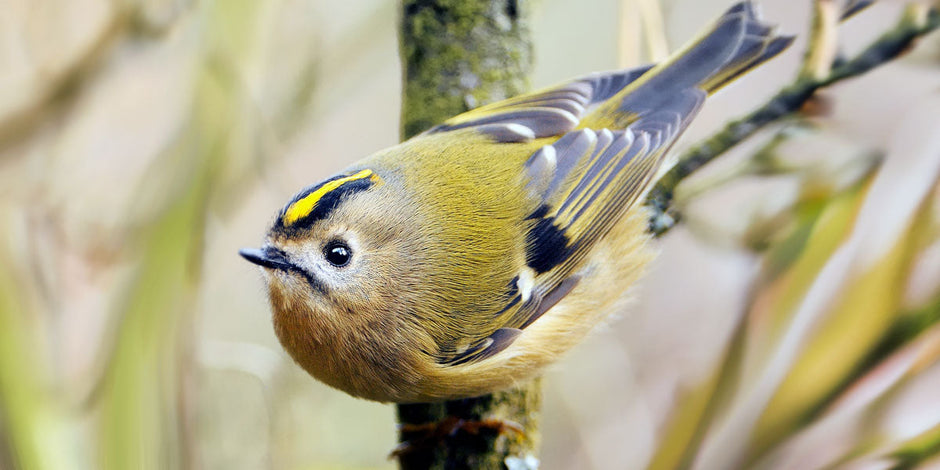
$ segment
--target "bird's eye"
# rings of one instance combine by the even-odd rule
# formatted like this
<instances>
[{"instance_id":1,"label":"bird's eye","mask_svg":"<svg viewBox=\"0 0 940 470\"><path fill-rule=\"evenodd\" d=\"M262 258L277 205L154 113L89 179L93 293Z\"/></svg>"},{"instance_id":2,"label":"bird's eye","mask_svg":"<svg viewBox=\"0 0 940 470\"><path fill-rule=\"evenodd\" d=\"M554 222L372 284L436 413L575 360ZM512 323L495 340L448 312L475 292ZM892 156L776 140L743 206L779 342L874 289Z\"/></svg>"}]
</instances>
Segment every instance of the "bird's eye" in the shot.
<instances>
[{"instance_id":1,"label":"bird's eye","mask_svg":"<svg viewBox=\"0 0 940 470\"><path fill-rule=\"evenodd\" d=\"M341 241L330 241L324 248L324 256L329 263L336 267L344 267L350 262L352 255L352 251L346 243Z\"/></svg>"}]
</instances>

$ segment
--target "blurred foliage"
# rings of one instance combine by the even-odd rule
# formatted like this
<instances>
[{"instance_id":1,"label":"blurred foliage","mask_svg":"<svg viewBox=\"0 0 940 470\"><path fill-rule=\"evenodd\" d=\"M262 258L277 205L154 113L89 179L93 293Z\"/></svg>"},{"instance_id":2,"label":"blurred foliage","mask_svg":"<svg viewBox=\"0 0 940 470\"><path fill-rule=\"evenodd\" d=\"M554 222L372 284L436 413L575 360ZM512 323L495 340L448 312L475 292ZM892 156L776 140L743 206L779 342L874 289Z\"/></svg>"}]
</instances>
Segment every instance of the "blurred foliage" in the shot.
<instances>
[{"instance_id":1,"label":"blurred foliage","mask_svg":"<svg viewBox=\"0 0 940 470\"><path fill-rule=\"evenodd\" d=\"M11 335L5 358L21 360L3 368L3 409L11 412L3 427L10 440L6 459L16 468L183 468L195 465L195 373L194 316L201 278L205 235L211 206L230 206L264 150L254 92L262 90L266 80L281 79L284 72L295 74L284 85L290 96L269 110L275 117L297 115L310 102L313 54L308 54L272 78L259 75L272 18L298 6L274 2L132 2L105 4L101 29L88 34L107 34L109 45L97 39L94 52L61 58L61 75L52 82L68 83L66 95L61 90L35 94L26 106L3 109L15 115L29 109L46 120L59 113L79 127L93 129L95 119L104 116L104 122L136 118L119 114L138 102L137 114L162 107L152 99L180 103L170 109L170 128L154 146L136 146L136 150L152 150L152 154L123 155L108 141L95 141L97 130L73 138L104 149L107 157L140 158L146 163L129 169L122 160L102 161L101 156L83 155L82 165L119 169L130 182L113 180L104 198L120 201L112 212L86 206L68 207L70 201L48 201L49 207L31 207L32 212L47 211L62 246L39 246L52 251L50 263L33 267L52 271L65 269L56 257L72 255L91 265L127 264L129 273L106 287L109 326L99 333L101 374L87 397L79 399L77 410L61 405L77 401L73 390L49 387L63 380L44 377L43 342L37 335L55 335L55 317L69 314L67 292L55 288L46 294L67 307L33 314L51 316L47 324L27 325L26 301L13 297L30 272L4 262L4 287L11 295L3 295L4 333ZM75 220L117 244L106 261L97 250L69 245L78 241L68 224ZM170 96L146 96L156 91L136 87L141 72L155 72L179 87L168 89ZM19 141L27 132L42 133L42 121L17 124L10 159L17 159ZM134 94L91 95L97 82L110 83L113 91L130 86ZM172 49L173 59L147 71L148 61L166 59L165 49ZM79 443L88 440L98 443L90 455L78 451ZM78 213L56 220L61 206ZM19 195L12 191L4 202L15 206ZM70 182L73 186L102 184L93 181ZM16 243L5 243L4 248L20 250ZM32 226L26 230L40 232L49 228ZM126 102L108 102L117 95ZM44 164L62 164L55 157ZM117 234L100 234L102 227ZM53 442L58 435L67 445ZM22 358L37 360L33 366ZM78 428L89 426L88 435Z\"/></svg>"},{"instance_id":2,"label":"blurred foliage","mask_svg":"<svg viewBox=\"0 0 940 470\"><path fill-rule=\"evenodd\" d=\"M0 18L0 354L0 468L45 469L124 468L371 468L392 465L383 458L395 442L391 408L347 398L310 380L281 352L273 336L256 272L235 257L238 246L257 243L270 216L296 189L397 140L400 86L392 2L129 0L13 0ZM798 116L762 133L676 189L687 223L660 241L662 256L629 315L594 337L546 379L544 468L861 468L910 468L940 462L940 186L940 99L936 87L940 54L936 35L924 38L907 57L825 91ZM536 86L657 56L686 39L727 2L604 0L590 16L580 4L540 1L534 19ZM714 98L686 139L688 145L769 97L801 70L799 52L786 54ZM855 55L900 17L914 25L932 18L925 2L883 2L855 15L839 29L836 62ZM764 0L766 17L782 20L790 33L808 29L811 3Z\"/></svg>"}]
</instances>

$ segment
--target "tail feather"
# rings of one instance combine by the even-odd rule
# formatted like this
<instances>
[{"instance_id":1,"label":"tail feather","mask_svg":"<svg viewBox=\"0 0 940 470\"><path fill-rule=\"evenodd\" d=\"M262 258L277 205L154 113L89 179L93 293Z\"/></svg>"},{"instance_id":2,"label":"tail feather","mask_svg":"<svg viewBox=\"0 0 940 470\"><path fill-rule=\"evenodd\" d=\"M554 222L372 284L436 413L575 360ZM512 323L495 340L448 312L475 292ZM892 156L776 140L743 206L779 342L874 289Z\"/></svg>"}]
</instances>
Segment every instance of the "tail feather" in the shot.
<instances>
[{"instance_id":1,"label":"tail feather","mask_svg":"<svg viewBox=\"0 0 940 470\"><path fill-rule=\"evenodd\" d=\"M780 36L776 34L776 26L767 24L761 21L756 8L751 2L747 1L738 4L728 10L722 18L726 18L730 15L743 15L745 34L729 60L720 66L717 72L713 74L699 84L700 88L711 94L763 62L777 55L789 46L794 40L794 36ZM708 33L709 36L715 33Z\"/></svg>"},{"instance_id":2,"label":"tail feather","mask_svg":"<svg viewBox=\"0 0 940 470\"><path fill-rule=\"evenodd\" d=\"M752 1L743 1L731 7L703 34L667 59L625 86L608 101L599 106L583 119L580 126L584 128L625 127L654 111L669 110L684 114L693 110L684 108L675 98L688 96L689 92L712 93L783 50L792 42L793 37L776 35L776 26L762 22ZM688 103L684 97L681 102Z\"/></svg>"},{"instance_id":3,"label":"tail feather","mask_svg":"<svg viewBox=\"0 0 940 470\"><path fill-rule=\"evenodd\" d=\"M722 76L714 76L702 84L702 88L710 94L715 92L724 86L738 78L760 64L772 58L784 50L791 45L795 38L794 36L779 36L772 39L762 45L763 50L759 55L755 55L752 60L738 67L729 73Z\"/></svg>"}]
</instances>

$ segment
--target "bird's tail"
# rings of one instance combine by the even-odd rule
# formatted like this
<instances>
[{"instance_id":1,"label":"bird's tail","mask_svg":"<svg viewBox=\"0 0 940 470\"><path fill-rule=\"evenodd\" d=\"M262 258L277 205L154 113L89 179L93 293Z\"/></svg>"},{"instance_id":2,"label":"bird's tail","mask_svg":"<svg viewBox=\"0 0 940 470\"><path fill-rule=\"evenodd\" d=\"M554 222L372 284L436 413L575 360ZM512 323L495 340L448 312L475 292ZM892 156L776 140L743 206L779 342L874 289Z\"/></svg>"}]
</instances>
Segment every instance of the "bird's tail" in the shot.
<instances>
[{"instance_id":1,"label":"bird's tail","mask_svg":"<svg viewBox=\"0 0 940 470\"><path fill-rule=\"evenodd\" d=\"M741 34L740 42L727 59L717 67L715 71L699 82L699 87L710 93L714 92L765 61L777 55L789 46L794 41L794 36L785 35L781 36L776 34L776 26L762 22L754 5L748 0L735 5L722 16L718 23L704 38L710 38L720 32L721 24L725 22L738 23L743 22L743 34L733 30L732 34ZM698 44L693 43L692 50L697 49ZM741 28L739 25L731 28ZM707 42L703 39L702 43Z\"/></svg>"},{"instance_id":2,"label":"bird's tail","mask_svg":"<svg viewBox=\"0 0 940 470\"><path fill-rule=\"evenodd\" d=\"M693 114L704 98L695 96L712 93L782 51L793 42L793 37L776 35L775 26L763 22L759 17L756 6L750 1L743 1L731 7L707 30L663 62L655 66L627 85L582 120L581 127L625 127L648 113L673 108L681 115Z\"/></svg>"}]
</instances>

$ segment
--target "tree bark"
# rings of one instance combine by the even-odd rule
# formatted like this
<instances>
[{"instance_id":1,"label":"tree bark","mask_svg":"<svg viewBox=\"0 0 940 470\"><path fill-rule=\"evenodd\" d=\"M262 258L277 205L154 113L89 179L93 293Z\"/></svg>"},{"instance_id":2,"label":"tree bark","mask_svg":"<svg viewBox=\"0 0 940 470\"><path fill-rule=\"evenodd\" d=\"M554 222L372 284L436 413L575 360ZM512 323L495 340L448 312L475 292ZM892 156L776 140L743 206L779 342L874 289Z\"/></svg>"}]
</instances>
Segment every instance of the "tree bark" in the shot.
<instances>
[{"instance_id":1,"label":"tree bark","mask_svg":"<svg viewBox=\"0 0 940 470\"><path fill-rule=\"evenodd\" d=\"M532 48L529 30L529 4L523 0L403 0L401 5L400 48L403 72L403 95L401 121L401 136L406 139L464 111L527 91L532 63ZM539 418L541 399L540 381L536 380L513 389L479 397L438 403L398 405L397 411L404 451L398 455L400 469L526 468L532 467L540 439ZM505 427L502 431L488 427L456 426L454 432L428 438L427 432L408 430L437 423L472 424L489 421L520 425L522 433Z\"/></svg>"}]
</instances>

